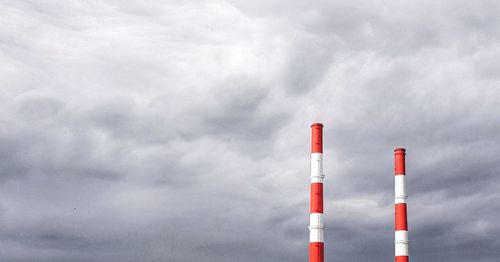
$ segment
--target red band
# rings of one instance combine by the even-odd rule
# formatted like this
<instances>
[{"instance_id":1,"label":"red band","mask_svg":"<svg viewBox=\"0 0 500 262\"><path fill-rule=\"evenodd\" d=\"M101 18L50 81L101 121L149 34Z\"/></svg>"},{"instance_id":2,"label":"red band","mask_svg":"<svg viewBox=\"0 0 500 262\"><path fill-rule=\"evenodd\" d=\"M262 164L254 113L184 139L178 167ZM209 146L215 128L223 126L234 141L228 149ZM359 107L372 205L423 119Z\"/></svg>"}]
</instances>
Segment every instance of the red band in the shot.
<instances>
[{"instance_id":1,"label":"red band","mask_svg":"<svg viewBox=\"0 0 500 262\"><path fill-rule=\"evenodd\" d=\"M407 256L396 256L395 258L395 262L409 262L409 257Z\"/></svg>"},{"instance_id":2,"label":"red band","mask_svg":"<svg viewBox=\"0 0 500 262\"><path fill-rule=\"evenodd\" d=\"M323 183L313 183L311 184L310 199L310 213L323 213Z\"/></svg>"},{"instance_id":3,"label":"red band","mask_svg":"<svg viewBox=\"0 0 500 262\"><path fill-rule=\"evenodd\" d=\"M322 132L323 126L321 123L315 123L311 125L312 131L312 140L311 149L312 153L322 153L323 151L323 136Z\"/></svg>"},{"instance_id":4,"label":"red band","mask_svg":"<svg viewBox=\"0 0 500 262\"><path fill-rule=\"evenodd\" d=\"M397 203L399 204L395 204L395 230L408 230L407 223L407 208L406 203Z\"/></svg>"},{"instance_id":5,"label":"red band","mask_svg":"<svg viewBox=\"0 0 500 262\"><path fill-rule=\"evenodd\" d=\"M318 242L314 242L309 244L309 262L324 262L324 243Z\"/></svg>"},{"instance_id":6,"label":"red band","mask_svg":"<svg viewBox=\"0 0 500 262\"><path fill-rule=\"evenodd\" d=\"M397 148L394 150L395 164L395 175L404 174L405 174L405 160L406 150L403 148Z\"/></svg>"}]
</instances>

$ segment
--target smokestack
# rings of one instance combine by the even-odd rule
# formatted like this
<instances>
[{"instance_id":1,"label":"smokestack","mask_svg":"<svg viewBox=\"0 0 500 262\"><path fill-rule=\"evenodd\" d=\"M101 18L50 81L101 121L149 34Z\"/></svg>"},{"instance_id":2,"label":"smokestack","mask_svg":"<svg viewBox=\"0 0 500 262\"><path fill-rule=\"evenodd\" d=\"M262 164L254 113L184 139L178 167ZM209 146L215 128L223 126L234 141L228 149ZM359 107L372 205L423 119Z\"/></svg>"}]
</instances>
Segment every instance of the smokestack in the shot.
<instances>
[{"instance_id":1,"label":"smokestack","mask_svg":"<svg viewBox=\"0 0 500 262\"><path fill-rule=\"evenodd\" d=\"M309 246L309 262L324 262L324 235L323 212L323 177L324 179L322 158L323 148L323 125L320 123L315 123L311 125L312 131L311 160L311 172L310 177L311 181L310 188L310 205Z\"/></svg>"},{"instance_id":2,"label":"smokestack","mask_svg":"<svg viewBox=\"0 0 500 262\"><path fill-rule=\"evenodd\" d=\"M403 148L397 148L394 150L395 166L395 262L409 262L408 241L407 210L407 205L406 201L407 197L406 190L405 167L405 160L406 150Z\"/></svg>"}]
</instances>

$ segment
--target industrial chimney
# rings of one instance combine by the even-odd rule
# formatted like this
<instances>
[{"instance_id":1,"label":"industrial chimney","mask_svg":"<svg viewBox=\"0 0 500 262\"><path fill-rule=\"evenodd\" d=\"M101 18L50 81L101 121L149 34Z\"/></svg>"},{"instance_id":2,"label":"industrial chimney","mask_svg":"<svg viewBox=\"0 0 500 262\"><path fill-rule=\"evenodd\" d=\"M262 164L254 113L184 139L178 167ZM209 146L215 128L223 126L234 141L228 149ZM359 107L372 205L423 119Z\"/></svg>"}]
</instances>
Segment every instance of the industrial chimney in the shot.
<instances>
[{"instance_id":1,"label":"industrial chimney","mask_svg":"<svg viewBox=\"0 0 500 262\"><path fill-rule=\"evenodd\" d=\"M405 160L406 150L403 148L397 148L394 150L395 166L395 262L409 262L408 241L407 210L407 205L406 201L407 197L406 190L405 167Z\"/></svg>"},{"instance_id":2,"label":"industrial chimney","mask_svg":"<svg viewBox=\"0 0 500 262\"><path fill-rule=\"evenodd\" d=\"M320 123L315 123L311 125L312 131L311 160L311 172L310 177L311 181L310 188L310 206L309 245L309 262L324 262L324 235L323 212L323 177L324 179L322 158L323 148L323 125Z\"/></svg>"}]
</instances>

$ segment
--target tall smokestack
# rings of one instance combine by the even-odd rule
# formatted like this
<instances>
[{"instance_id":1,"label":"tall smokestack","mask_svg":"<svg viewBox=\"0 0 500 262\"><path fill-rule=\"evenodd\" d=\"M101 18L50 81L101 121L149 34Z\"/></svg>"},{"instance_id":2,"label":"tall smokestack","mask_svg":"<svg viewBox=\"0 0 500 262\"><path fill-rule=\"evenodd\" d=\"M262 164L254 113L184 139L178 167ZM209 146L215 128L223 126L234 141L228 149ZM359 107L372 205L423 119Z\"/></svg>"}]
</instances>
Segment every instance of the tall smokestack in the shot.
<instances>
[{"instance_id":1,"label":"tall smokestack","mask_svg":"<svg viewBox=\"0 0 500 262\"><path fill-rule=\"evenodd\" d=\"M324 262L324 235L323 212L323 180L324 176L323 171L323 163L322 159L323 147L323 125L320 123L315 123L311 125L312 131L311 160L311 172L310 177L311 181L310 188L310 210L309 241L310 241L309 248L309 262Z\"/></svg>"},{"instance_id":2,"label":"tall smokestack","mask_svg":"<svg viewBox=\"0 0 500 262\"><path fill-rule=\"evenodd\" d=\"M395 262L409 262L408 241L407 210L407 205L406 201L407 197L406 190L405 167L405 160L406 150L403 148L397 148L394 150L395 166Z\"/></svg>"}]
</instances>

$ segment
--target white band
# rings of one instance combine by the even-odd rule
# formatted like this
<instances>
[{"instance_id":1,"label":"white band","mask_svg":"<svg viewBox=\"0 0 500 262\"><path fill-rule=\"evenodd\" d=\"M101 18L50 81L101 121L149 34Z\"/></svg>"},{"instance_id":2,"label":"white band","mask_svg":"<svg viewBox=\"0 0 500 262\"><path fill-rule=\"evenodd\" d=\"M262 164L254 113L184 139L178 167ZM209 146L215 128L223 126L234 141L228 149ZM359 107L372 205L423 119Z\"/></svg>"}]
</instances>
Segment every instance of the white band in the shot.
<instances>
[{"instance_id":1,"label":"white band","mask_svg":"<svg viewBox=\"0 0 500 262\"><path fill-rule=\"evenodd\" d=\"M406 193L406 180L405 175L396 175L395 178L395 185L394 183L395 189L395 204L402 203L406 203L407 196Z\"/></svg>"},{"instance_id":2,"label":"white band","mask_svg":"<svg viewBox=\"0 0 500 262\"><path fill-rule=\"evenodd\" d=\"M399 230L395 231L395 243L408 243L408 231L404 230Z\"/></svg>"},{"instance_id":3,"label":"white band","mask_svg":"<svg viewBox=\"0 0 500 262\"><path fill-rule=\"evenodd\" d=\"M310 234L310 242L324 242L324 227L325 227L323 223L323 214L321 213L310 213L310 224L309 228Z\"/></svg>"},{"instance_id":4,"label":"white band","mask_svg":"<svg viewBox=\"0 0 500 262\"><path fill-rule=\"evenodd\" d=\"M408 244L406 243L396 243L395 246L395 256L409 256L408 248Z\"/></svg>"},{"instance_id":5,"label":"white band","mask_svg":"<svg viewBox=\"0 0 500 262\"><path fill-rule=\"evenodd\" d=\"M323 214L321 213L310 213L310 227L319 227L323 228L324 227L323 220Z\"/></svg>"},{"instance_id":6,"label":"white band","mask_svg":"<svg viewBox=\"0 0 500 262\"><path fill-rule=\"evenodd\" d=\"M324 178L323 169L322 153L311 153L311 171L310 175L311 179L311 183L322 183Z\"/></svg>"},{"instance_id":7,"label":"white band","mask_svg":"<svg viewBox=\"0 0 500 262\"><path fill-rule=\"evenodd\" d=\"M395 256L408 256L408 231L404 230L397 230L399 231L395 231Z\"/></svg>"},{"instance_id":8,"label":"white band","mask_svg":"<svg viewBox=\"0 0 500 262\"><path fill-rule=\"evenodd\" d=\"M324 243L324 229L320 228L311 228L309 229L310 235L310 243L319 242Z\"/></svg>"}]
</instances>

